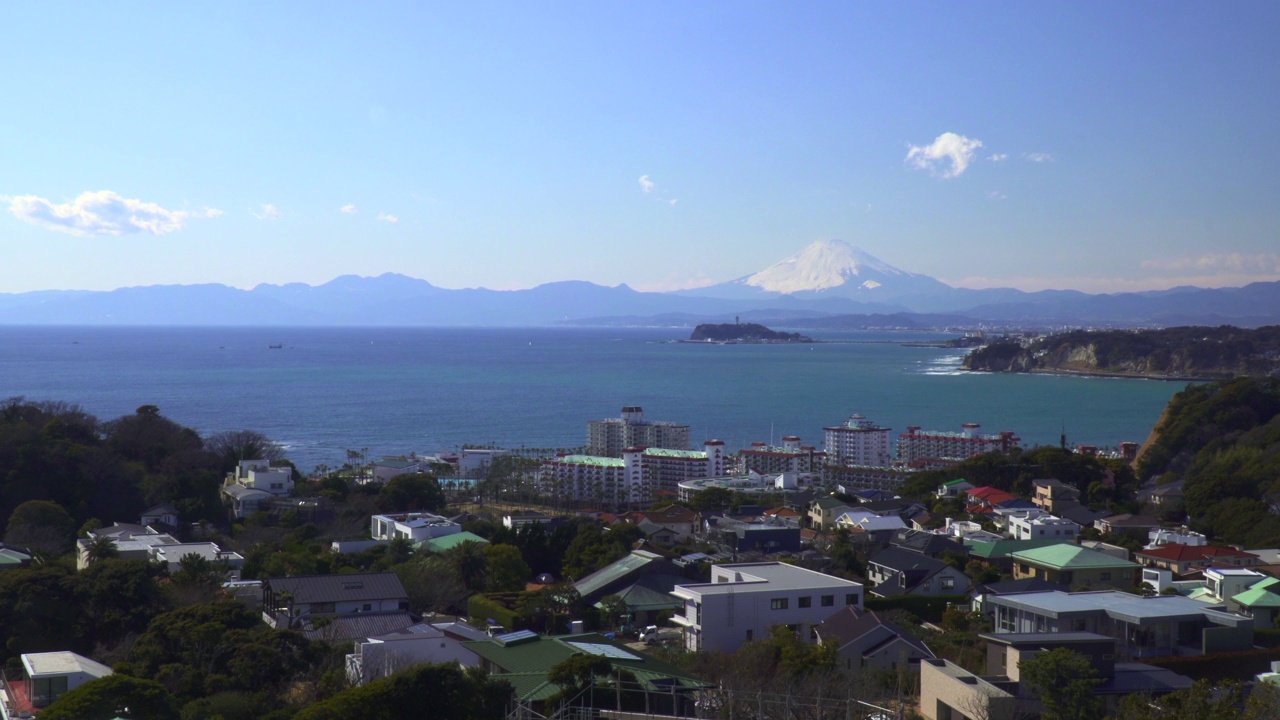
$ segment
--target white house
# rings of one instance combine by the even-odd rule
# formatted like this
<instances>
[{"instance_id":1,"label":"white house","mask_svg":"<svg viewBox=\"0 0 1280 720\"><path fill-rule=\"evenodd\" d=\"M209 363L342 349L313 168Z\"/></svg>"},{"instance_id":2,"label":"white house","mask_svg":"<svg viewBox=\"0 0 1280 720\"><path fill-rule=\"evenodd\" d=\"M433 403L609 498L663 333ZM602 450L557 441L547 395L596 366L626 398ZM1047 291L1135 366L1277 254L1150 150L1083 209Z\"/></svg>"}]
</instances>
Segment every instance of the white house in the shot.
<instances>
[{"instance_id":1,"label":"white house","mask_svg":"<svg viewBox=\"0 0 1280 720\"><path fill-rule=\"evenodd\" d=\"M248 488L265 491L274 495L284 496L290 494L294 486L291 467L271 467L268 461L262 460L247 460L240 463L232 478L235 483Z\"/></svg>"},{"instance_id":2,"label":"white house","mask_svg":"<svg viewBox=\"0 0 1280 720\"><path fill-rule=\"evenodd\" d=\"M27 692L32 705L37 708L45 707L62 695L87 682L112 675L113 671L109 667L69 651L21 654Z\"/></svg>"},{"instance_id":3,"label":"white house","mask_svg":"<svg viewBox=\"0 0 1280 720\"><path fill-rule=\"evenodd\" d=\"M166 564L168 570L171 574L180 570L182 557L194 555L212 563L224 563L227 569L226 580L238 580L245 560L243 556L233 551L222 551L217 544L210 542L199 542L195 543L179 543L154 546L151 551L152 559Z\"/></svg>"},{"instance_id":4,"label":"white house","mask_svg":"<svg viewBox=\"0 0 1280 720\"><path fill-rule=\"evenodd\" d=\"M1080 526L1071 520L1043 514L1032 516L1013 516L1009 518L1009 531L1014 540L1026 540L1046 538L1059 539L1066 541L1073 541L1078 535L1080 531Z\"/></svg>"},{"instance_id":5,"label":"white house","mask_svg":"<svg viewBox=\"0 0 1280 720\"><path fill-rule=\"evenodd\" d=\"M373 482L384 484L397 475L420 473L425 471L421 460L416 458L394 458L388 457L375 462L372 469Z\"/></svg>"},{"instance_id":6,"label":"white house","mask_svg":"<svg viewBox=\"0 0 1280 720\"><path fill-rule=\"evenodd\" d=\"M424 622L390 633L354 641L354 651L346 656L347 678L352 685L362 685L414 665L428 664L456 663L464 667L479 667L480 657L462 643L469 641L486 640L490 637L483 631L461 622L429 623Z\"/></svg>"},{"instance_id":7,"label":"white house","mask_svg":"<svg viewBox=\"0 0 1280 720\"><path fill-rule=\"evenodd\" d=\"M815 639L814 628L840 607L853 606L861 609L864 595L862 584L787 564L776 562L717 565L712 566L711 582L676 586L671 594L684 602L684 609L672 617L672 622L683 627L686 647L691 651L733 651L746 642L767 637L770 628L776 625L785 625L807 643Z\"/></svg>"},{"instance_id":8,"label":"white house","mask_svg":"<svg viewBox=\"0 0 1280 720\"><path fill-rule=\"evenodd\" d=\"M388 541L398 538L406 539L413 543L454 534L462 531L461 526L442 516L426 512L407 513L380 515L372 515L370 537L375 540Z\"/></svg>"}]
</instances>

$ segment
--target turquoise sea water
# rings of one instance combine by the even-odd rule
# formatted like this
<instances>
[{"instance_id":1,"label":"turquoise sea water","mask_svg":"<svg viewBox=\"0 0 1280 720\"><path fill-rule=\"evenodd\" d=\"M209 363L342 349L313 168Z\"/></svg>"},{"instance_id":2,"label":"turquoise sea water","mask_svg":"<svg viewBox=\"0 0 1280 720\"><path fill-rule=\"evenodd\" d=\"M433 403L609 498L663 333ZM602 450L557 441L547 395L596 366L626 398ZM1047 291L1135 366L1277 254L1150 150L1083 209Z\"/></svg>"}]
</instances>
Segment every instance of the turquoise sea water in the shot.
<instances>
[{"instance_id":1,"label":"turquoise sea water","mask_svg":"<svg viewBox=\"0 0 1280 720\"><path fill-rule=\"evenodd\" d=\"M0 397L72 401L102 419L117 417L145 404L156 404L166 416L203 433L249 427L283 443L300 469L343 462L347 448L368 448L370 456L433 451L467 443L535 447L571 447L584 444L586 420L616 416L623 405L643 405L647 418L690 423L694 442L717 436L735 448L793 433L820 447L823 426L838 424L855 412L900 431L910 424L936 430L958 430L962 422L979 422L986 433L1012 429L1028 444L1056 444L1065 425L1069 443L1113 446L1124 440L1143 441L1169 398L1184 384L1142 380L960 373L961 351L901 346L902 341L940 339L936 335L855 333L817 335L837 343L813 345L701 345L664 342L688 336L685 329L167 328L0 327Z\"/></svg>"}]
</instances>

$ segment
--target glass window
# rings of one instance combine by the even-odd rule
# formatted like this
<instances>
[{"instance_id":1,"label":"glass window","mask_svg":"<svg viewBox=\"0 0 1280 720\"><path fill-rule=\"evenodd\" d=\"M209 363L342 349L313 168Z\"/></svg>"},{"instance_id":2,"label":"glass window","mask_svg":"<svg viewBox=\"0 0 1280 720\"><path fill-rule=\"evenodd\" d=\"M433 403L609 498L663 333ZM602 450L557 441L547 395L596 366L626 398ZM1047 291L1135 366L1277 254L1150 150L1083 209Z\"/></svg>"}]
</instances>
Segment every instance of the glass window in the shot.
<instances>
[{"instance_id":1,"label":"glass window","mask_svg":"<svg viewBox=\"0 0 1280 720\"><path fill-rule=\"evenodd\" d=\"M787 609L789 605L788 598L775 598L771 600L771 609L777 610L780 609Z\"/></svg>"},{"instance_id":2,"label":"glass window","mask_svg":"<svg viewBox=\"0 0 1280 720\"><path fill-rule=\"evenodd\" d=\"M834 595L822 595L820 601L821 606L826 607L830 607L834 605Z\"/></svg>"},{"instance_id":3,"label":"glass window","mask_svg":"<svg viewBox=\"0 0 1280 720\"><path fill-rule=\"evenodd\" d=\"M803 596L798 598L798 608L807 608L811 607L812 598L808 596Z\"/></svg>"}]
</instances>

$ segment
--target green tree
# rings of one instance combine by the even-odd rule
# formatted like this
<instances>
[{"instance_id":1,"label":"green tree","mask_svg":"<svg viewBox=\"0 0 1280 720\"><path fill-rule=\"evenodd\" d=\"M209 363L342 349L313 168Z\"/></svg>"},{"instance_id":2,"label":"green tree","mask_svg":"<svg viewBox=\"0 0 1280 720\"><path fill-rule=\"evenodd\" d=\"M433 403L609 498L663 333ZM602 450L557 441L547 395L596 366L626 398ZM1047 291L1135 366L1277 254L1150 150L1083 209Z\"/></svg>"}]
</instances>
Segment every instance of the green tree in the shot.
<instances>
[{"instance_id":1,"label":"green tree","mask_svg":"<svg viewBox=\"0 0 1280 720\"><path fill-rule=\"evenodd\" d=\"M101 560L118 557L118 549L114 538L107 536L97 536L87 541L83 548L83 553L87 564L91 565Z\"/></svg>"},{"instance_id":2,"label":"green tree","mask_svg":"<svg viewBox=\"0 0 1280 720\"><path fill-rule=\"evenodd\" d=\"M30 500L19 505L10 516L6 526L5 543L24 547L47 557L55 557L69 551L74 543L77 524L61 505L54 502L39 500Z\"/></svg>"},{"instance_id":3,"label":"green tree","mask_svg":"<svg viewBox=\"0 0 1280 720\"><path fill-rule=\"evenodd\" d=\"M489 544L484 547L487 568L486 589L491 592L516 591L523 590L532 573L530 567L524 560L518 548L512 545L502 544Z\"/></svg>"},{"instance_id":4,"label":"green tree","mask_svg":"<svg viewBox=\"0 0 1280 720\"><path fill-rule=\"evenodd\" d=\"M179 715L172 695L159 683L152 680L137 678L122 674L116 674L88 682L67 692L41 711L39 715L42 719L55 720L108 720L125 715L131 720L178 720Z\"/></svg>"},{"instance_id":5,"label":"green tree","mask_svg":"<svg viewBox=\"0 0 1280 720\"><path fill-rule=\"evenodd\" d=\"M446 550L442 555L453 568L456 575L470 592L480 592L487 586L488 556L485 550L485 545L477 542L463 542Z\"/></svg>"},{"instance_id":6,"label":"green tree","mask_svg":"<svg viewBox=\"0 0 1280 720\"><path fill-rule=\"evenodd\" d=\"M1019 665L1020 680L1042 701L1044 720L1094 720L1102 716L1101 700L1091 690L1101 681L1085 656L1065 648L1058 648L1050 651L1040 653Z\"/></svg>"},{"instance_id":7,"label":"green tree","mask_svg":"<svg viewBox=\"0 0 1280 720\"><path fill-rule=\"evenodd\" d=\"M425 474L402 474L391 478L380 490L375 500L377 507L384 512L395 511L395 512L420 511L437 512L446 506L447 500L437 480L432 476Z\"/></svg>"},{"instance_id":8,"label":"green tree","mask_svg":"<svg viewBox=\"0 0 1280 720\"><path fill-rule=\"evenodd\" d=\"M456 665L423 665L341 692L328 699L301 710L292 720L348 720L352 718L378 718L382 720L502 720L506 715L506 707L513 693L511 686L505 682L492 680L477 668L463 669Z\"/></svg>"}]
</instances>

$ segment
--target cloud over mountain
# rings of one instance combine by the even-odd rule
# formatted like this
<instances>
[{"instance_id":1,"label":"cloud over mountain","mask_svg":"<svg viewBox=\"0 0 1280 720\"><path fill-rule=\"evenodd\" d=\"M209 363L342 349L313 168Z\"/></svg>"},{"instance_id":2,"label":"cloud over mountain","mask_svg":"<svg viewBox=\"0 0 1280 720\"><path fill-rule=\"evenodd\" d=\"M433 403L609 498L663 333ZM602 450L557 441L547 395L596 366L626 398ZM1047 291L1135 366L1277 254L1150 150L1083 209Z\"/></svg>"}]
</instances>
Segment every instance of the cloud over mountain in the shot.
<instances>
[{"instance_id":1,"label":"cloud over mountain","mask_svg":"<svg viewBox=\"0 0 1280 720\"><path fill-rule=\"evenodd\" d=\"M57 204L47 199L31 195L10 198L10 210L13 215L27 222L57 231L79 236L116 236L140 233L161 235L180 230L189 218L215 218L224 214L220 210L209 208L197 211L167 209L157 204L123 197L113 191L83 192L71 203Z\"/></svg>"}]
</instances>

